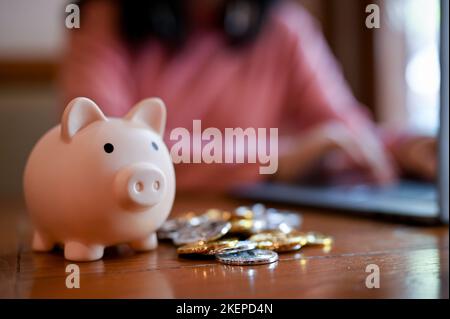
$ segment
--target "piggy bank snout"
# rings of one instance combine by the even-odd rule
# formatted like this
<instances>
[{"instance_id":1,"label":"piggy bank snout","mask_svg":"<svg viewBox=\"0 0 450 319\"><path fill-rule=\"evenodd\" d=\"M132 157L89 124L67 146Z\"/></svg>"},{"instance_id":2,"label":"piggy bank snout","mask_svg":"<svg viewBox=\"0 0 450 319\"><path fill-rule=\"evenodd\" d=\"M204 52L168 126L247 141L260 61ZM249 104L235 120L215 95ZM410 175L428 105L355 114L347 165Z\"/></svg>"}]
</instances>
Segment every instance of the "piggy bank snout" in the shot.
<instances>
[{"instance_id":1,"label":"piggy bank snout","mask_svg":"<svg viewBox=\"0 0 450 319\"><path fill-rule=\"evenodd\" d=\"M122 169L117 174L115 180L115 190L121 204L127 208L143 208L152 206L158 204L162 199L166 190L166 178L163 172L157 167L151 164L144 163L142 164L135 164Z\"/></svg>"}]
</instances>

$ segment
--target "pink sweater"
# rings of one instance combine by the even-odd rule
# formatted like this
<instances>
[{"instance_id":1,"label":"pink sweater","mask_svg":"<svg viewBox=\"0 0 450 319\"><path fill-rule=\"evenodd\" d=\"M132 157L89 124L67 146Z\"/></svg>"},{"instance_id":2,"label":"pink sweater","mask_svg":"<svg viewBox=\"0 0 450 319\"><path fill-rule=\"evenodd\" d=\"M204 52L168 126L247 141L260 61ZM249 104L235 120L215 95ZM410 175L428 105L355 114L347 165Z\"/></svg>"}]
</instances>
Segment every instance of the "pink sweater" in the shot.
<instances>
[{"instance_id":1,"label":"pink sweater","mask_svg":"<svg viewBox=\"0 0 450 319\"><path fill-rule=\"evenodd\" d=\"M285 3L275 8L255 41L246 47L237 49L228 47L221 35L214 31L199 31L191 35L177 55L169 55L165 48L155 40L149 40L138 52L129 50L119 33L118 12L110 2L94 1L86 5L86 10L82 12L81 28L70 32L70 40L62 70L63 95L66 102L76 96L85 96L92 99L110 116L122 116L140 99L153 96L162 97L168 108L168 118L165 141L170 145L168 135L174 127L192 128L192 119L202 119L202 127L216 127L222 130L227 127L279 128L280 136L300 132L326 121L341 121L356 131L373 127L361 106L352 95L316 23L307 12L295 4ZM237 182L261 179L256 165L204 164L178 164L176 168L178 187L191 189L202 187L223 189Z\"/></svg>"}]
</instances>

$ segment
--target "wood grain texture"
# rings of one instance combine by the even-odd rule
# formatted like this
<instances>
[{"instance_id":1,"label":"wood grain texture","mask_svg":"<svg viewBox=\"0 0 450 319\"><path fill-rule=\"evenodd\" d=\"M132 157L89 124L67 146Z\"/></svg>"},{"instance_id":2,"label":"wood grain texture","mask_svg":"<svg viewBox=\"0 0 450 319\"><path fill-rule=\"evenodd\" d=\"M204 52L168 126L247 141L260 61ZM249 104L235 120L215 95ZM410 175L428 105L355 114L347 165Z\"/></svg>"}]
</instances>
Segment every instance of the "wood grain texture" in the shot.
<instances>
[{"instance_id":1,"label":"wood grain texture","mask_svg":"<svg viewBox=\"0 0 450 319\"><path fill-rule=\"evenodd\" d=\"M330 251L326 251L320 247L306 247L295 253L281 254L278 262L273 264L247 267L222 265L212 259L204 260L178 259L174 247L169 243L161 242L157 250L147 253L135 253L124 245L108 248L103 260L87 263L79 263L81 274L81 289L67 289L65 285L65 266L71 262L65 261L60 250L49 253L35 253L30 250L31 228L22 201L0 202L0 298L7 298L448 298L448 227L441 226L429 227L412 226L340 214L334 214L308 209L298 209L303 215L302 229L319 231L333 236L335 241ZM222 197L183 194L177 197L172 216L191 210L198 211L213 207L228 209L247 203ZM376 264L381 268L380 289L367 289L365 285L367 264Z\"/></svg>"}]
</instances>

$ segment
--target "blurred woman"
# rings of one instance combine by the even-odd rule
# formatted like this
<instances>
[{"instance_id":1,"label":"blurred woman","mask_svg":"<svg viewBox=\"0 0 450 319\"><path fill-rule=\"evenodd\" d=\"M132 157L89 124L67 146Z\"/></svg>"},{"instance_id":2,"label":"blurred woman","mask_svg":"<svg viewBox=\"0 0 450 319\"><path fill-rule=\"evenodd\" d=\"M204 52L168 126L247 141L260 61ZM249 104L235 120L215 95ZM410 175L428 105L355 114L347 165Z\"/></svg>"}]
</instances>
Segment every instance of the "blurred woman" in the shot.
<instances>
[{"instance_id":1,"label":"blurred woman","mask_svg":"<svg viewBox=\"0 0 450 319\"><path fill-rule=\"evenodd\" d=\"M362 173L374 182L387 183L395 179L398 173L407 173L429 179L434 178L436 170L435 140L396 132L383 132L375 127L360 104L351 93L316 23L310 15L297 4L286 1L253 0L127 1L81 1L81 28L70 32L70 39L62 70L62 88L65 102L79 95L93 99L108 116L122 116L140 99L153 96L162 97L168 108L168 120L165 141L170 145L168 135L173 128L180 127L191 129L193 119L202 119L202 127L215 127L223 130L228 127L279 128L279 168L273 179L292 180L306 176L318 169L321 163L332 170L352 169ZM260 180L268 177L260 174L254 164L181 164L176 166L178 187L182 189L226 189L237 183Z\"/></svg>"}]
</instances>

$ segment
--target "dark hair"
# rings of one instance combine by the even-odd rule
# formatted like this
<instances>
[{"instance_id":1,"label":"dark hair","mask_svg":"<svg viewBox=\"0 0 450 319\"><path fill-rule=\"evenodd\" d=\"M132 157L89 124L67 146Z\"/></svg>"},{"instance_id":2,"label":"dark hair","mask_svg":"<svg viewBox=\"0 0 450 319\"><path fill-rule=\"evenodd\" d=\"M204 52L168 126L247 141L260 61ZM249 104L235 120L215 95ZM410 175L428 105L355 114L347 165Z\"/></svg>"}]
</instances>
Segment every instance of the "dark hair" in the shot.
<instances>
[{"instance_id":1,"label":"dark hair","mask_svg":"<svg viewBox=\"0 0 450 319\"><path fill-rule=\"evenodd\" d=\"M138 45L148 38L153 36L171 48L175 48L182 45L189 31L191 23L189 20L186 9L189 4L189 0L151 0L144 1L116 0L120 10L121 18L121 29L125 40L132 45ZM219 9L215 18L215 27L222 31L230 45L241 45L249 42L256 37L262 26L271 3L276 0L225 0ZM80 0L81 4L90 0Z\"/></svg>"}]
</instances>

